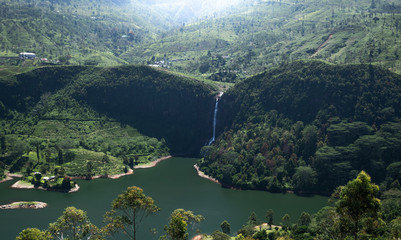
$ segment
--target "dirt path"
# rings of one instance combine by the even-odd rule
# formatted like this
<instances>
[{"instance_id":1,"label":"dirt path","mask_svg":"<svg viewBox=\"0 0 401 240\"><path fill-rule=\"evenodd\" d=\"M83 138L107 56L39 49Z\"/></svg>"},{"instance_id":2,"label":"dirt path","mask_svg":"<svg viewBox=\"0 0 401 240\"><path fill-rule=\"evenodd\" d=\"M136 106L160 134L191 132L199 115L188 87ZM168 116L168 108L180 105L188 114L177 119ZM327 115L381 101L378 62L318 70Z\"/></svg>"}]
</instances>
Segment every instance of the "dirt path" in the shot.
<instances>
[{"instance_id":1,"label":"dirt path","mask_svg":"<svg viewBox=\"0 0 401 240\"><path fill-rule=\"evenodd\" d=\"M333 34L330 34L327 40L322 44L321 44L314 54L311 56L313 57L317 55L326 44L330 41L333 36Z\"/></svg>"}]
</instances>

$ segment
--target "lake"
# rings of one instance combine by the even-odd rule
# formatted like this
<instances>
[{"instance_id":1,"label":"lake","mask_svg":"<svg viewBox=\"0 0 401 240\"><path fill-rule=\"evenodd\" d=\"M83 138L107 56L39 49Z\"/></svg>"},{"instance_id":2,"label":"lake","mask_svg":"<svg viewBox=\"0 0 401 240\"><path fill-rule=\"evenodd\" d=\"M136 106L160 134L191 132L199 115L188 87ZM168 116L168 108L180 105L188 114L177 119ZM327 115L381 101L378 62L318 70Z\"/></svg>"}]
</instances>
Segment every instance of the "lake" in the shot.
<instances>
[{"instance_id":1,"label":"lake","mask_svg":"<svg viewBox=\"0 0 401 240\"><path fill-rule=\"evenodd\" d=\"M80 180L76 181L81 187L78 192L69 194L36 190L13 189L9 188L16 180L10 181L0 184L0 205L16 201L40 201L48 203L48 208L36 210L28 209L0 210L0 226L1 240L14 239L21 230L30 227L45 229L50 222L55 222L66 207L71 206L85 210L92 222L100 227L104 225L102 219L105 212L110 209L111 201L130 186L137 186L143 188L145 194L153 198L162 211L145 219L139 226L138 239L155 239L164 234L163 226L167 224L169 215L174 209L182 208L204 216L205 220L194 227L204 233L211 233L216 230L220 230L220 223L226 219L231 225L232 233L241 228L253 210L262 221L268 208L274 210L274 224L279 224L283 215L289 213L293 223L297 221L302 211L314 213L327 204L327 197L320 196L306 197L301 197L294 194L275 194L259 191L247 191L227 189L206 179L200 178L193 167L197 160L192 158L172 158L160 163L154 168L135 170L134 174L116 180L108 179L98 179L90 181ZM157 234L153 235L149 232L149 228L156 228Z\"/></svg>"}]
</instances>

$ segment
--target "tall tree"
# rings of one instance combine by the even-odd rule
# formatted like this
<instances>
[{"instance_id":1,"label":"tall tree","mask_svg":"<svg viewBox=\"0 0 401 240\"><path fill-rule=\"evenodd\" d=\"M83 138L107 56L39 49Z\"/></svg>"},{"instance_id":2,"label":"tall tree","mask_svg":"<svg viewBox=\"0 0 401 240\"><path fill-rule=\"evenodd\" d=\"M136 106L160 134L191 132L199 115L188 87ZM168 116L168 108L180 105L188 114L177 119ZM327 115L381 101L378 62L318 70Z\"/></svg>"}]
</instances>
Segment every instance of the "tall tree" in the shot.
<instances>
[{"instance_id":1,"label":"tall tree","mask_svg":"<svg viewBox=\"0 0 401 240\"><path fill-rule=\"evenodd\" d=\"M67 207L63 213L63 215L58 218L56 222L50 224L48 230L54 239L70 239L74 240L83 239L99 239L99 229L95 225L91 223L85 211L78 209L74 207Z\"/></svg>"},{"instance_id":2,"label":"tall tree","mask_svg":"<svg viewBox=\"0 0 401 240\"><path fill-rule=\"evenodd\" d=\"M136 234L137 228L138 223L142 221L144 217L148 216L155 213L161 209L155 205L154 200L150 197L145 195L142 189L135 186L130 187L124 192L117 197L112 203L112 207L111 211L106 212L105 217L105 221L108 222L104 229L108 234L112 234L121 231L124 233L127 238L136 240Z\"/></svg>"},{"instance_id":3,"label":"tall tree","mask_svg":"<svg viewBox=\"0 0 401 240\"><path fill-rule=\"evenodd\" d=\"M88 161L86 166L87 174L87 178L90 179L92 178L94 166L93 167L93 163L92 161Z\"/></svg>"},{"instance_id":4,"label":"tall tree","mask_svg":"<svg viewBox=\"0 0 401 240\"><path fill-rule=\"evenodd\" d=\"M351 181L345 186L340 188L340 194L339 199L336 204L336 210L340 217L340 221L351 221L353 225L351 232L355 240L358 239L358 234L360 230L363 219L369 219L369 222L376 220L380 221L379 216L379 212L381 204L379 199L376 197L379 191L379 187L371 182L370 176L366 172L362 171L358 174L357 178Z\"/></svg>"},{"instance_id":5,"label":"tall tree","mask_svg":"<svg viewBox=\"0 0 401 240\"><path fill-rule=\"evenodd\" d=\"M274 211L271 209L270 209L266 212L266 216L265 216L267 220L267 224L268 224L271 230L273 223Z\"/></svg>"},{"instance_id":6,"label":"tall tree","mask_svg":"<svg viewBox=\"0 0 401 240\"><path fill-rule=\"evenodd\" d=\"M5 136L6 135L2 134L0 136L0 143L1 147L0 145L1 154L5 154L6 148L6 143Z\"/></svg>"},{"instance_id":7,"label":"tall tree","mask_svg":"<svg viewBox=\"0 0 401 240\"><path fill-rule=\"evenodd\" d=\"M296 190L300 192L310 190L313 188L317 181L317 177L316 179L317 174L315 170L314 170L309 166L301 166L295 169L297 170L293 176L293 182L295 189Z\"/></svg>"},{"instance_id":8,"label":"tall tree","mask_svg":"<svg viewBox=\"0 0 401 240\"><path fill-rule=\"evenodd\" d=\"M282 218L282 223L283 229L287 231L289 228L291 223L291 219L289 215L287 214L285 214Z\"/></svg>"},{"instance_id":9,"label":"tall tree","mask_svg":"<svg viewBox=\"0 0 401 240\"><path fill-rule=\"evenodd\" d=\"M397 218L392 220L389 225L390 230L389 233L389 237L392 239L400 239L401 237L401 218L399 217Z\"/></svg>"},{"instance_id":10,"label":"tall tree","mask_svg":"<svg viewBox=\"0 0 401 240\"><path fill-rule=\"evenodd\" d=\"M229 235L231 231L231 226L228 221L224 220L220 225L221 228L223 233L227 234Z\"/></svg>"},{"instance_id":11,"label":"tall tree","mask_svg":"<svg viewBox=\"0 0 401 240\"><path fill-rule=\"evenodd\" d=\"M248 218L248 225L252 226L256 226L261 223L260 222L260 221L257 216L255 212L252 212L250 216Z\"/></svg>"},{"instance_id":12,"label":"tall tree","mask_svg":"<svg viewBox=\"0 0 401 240\"><path fill-rule=\"evenodd\" d=\"M204 217L201 215L196 215L191 211L187 211L183 209L175 209L170 216L169 225L165 226L165 230L167 234L167 235L163 237L164 239L179 240L184 240L188 238L188 225L198 223L204 220Z\"/></svg>"},{"instance_id":13,"label":"tall tree","mask_svg":"<svg viewBox=\"0 0 401 240\"><path fill-rule=\"evenodd\" d=\"M311 222L311 218L310 214L306 212L302 212L299 219L299 225L304 226L309 226L309 225Z\"/></svg>"}]
</instances>

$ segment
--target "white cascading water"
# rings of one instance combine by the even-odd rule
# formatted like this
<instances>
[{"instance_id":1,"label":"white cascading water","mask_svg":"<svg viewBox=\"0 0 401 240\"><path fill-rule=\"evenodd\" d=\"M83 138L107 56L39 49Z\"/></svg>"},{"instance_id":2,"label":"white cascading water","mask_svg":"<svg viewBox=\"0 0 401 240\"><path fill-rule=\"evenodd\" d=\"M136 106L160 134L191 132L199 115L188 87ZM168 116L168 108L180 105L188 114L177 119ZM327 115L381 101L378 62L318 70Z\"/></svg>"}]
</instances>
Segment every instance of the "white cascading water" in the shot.
<instances>
[{"instance_id":1,"label":"white cascading water","mask_svg":"<svg viewBox=\"0 0 401 240\"><path fill-rule=\"evenodd\" d=\"M216 101L215 105L213 121L213 135L208 144L209 145L210 145L215 141L216 127L217 114L218 110L218 106L219 100L223 94L223 92L220 92L216 97Z\"/></svg>"}]
</instances>

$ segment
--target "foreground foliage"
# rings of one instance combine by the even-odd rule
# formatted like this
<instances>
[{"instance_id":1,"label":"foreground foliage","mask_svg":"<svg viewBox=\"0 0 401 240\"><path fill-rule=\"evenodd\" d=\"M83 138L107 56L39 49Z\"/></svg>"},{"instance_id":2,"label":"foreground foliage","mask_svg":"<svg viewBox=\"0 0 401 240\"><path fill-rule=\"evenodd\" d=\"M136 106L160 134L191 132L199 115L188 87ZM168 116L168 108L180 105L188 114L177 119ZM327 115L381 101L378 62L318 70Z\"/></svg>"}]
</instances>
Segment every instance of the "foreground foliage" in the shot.
<instances>
[{"instance_id":1,"label":"foreground foliage","mask_svg":"<svg viewBox=\"0 0 401 240\"><path fill-rule=\"evenodd\" d=\"M91 223L85 211L78 209L74 207L67 207L63 213L63 215L58 218L56 222L49 225L48 232L56 239L75 239L73 240L82 239L96 239L96 235L99 235L99 229L95 225Z\"/></svg>"},{"instance_id":2,"label":"foreground foliage","mask_svg":"<svg viewBox=\"0 0 401 240\"><path fill-rule=\"evenodd\" d=\"M143 218L147 216L155 213L160 210L155 204L152 198L144 194L142 189L138 187L133 186L128 188L125 192L119 195L112 203L112 210L105 214L105 221L109 223L105 227L107 234L113 234L121 230L127 238L136 240L137 225L141 222Z\"/></svg>"},{"instance_id":3,"label":"foreground foliage","mask_svg":"<svg viewBox=\"0 0 401 240\"><path fill-rule=\"evenodd\" d=\"M204 220L203 216L201 215L196 215L191 211L187 211L183 209L175 209L171 214L169 220L169 224L165 226L166 235L160 239L182 240L188 239L189 234L188 231L188 227L193 224L198 223Z\"/></svg>"},{"instance_id":4,"label":"foreground foliage","mask_svg":"<svg viewBox=\"0 0 401 240\"><path fill-rule=\"evenodd\" d=\"M274 212L271 208L266 213L267 224L262 224L256 213L252 212L244 226L235 233L230 233L230 225L227 221L223 221L220 226L223 232L217 230L208 236L204 234L204 239L223 240L233 239L238 240L270 240L293 239L299 240L322 239L398 239L401 235L401 207L400 200L401 192L399 188L392 191L399 191L398 197L389 197L384 193L380 194L378 186L371 182L370 176L362 170L356 178L348 182L345 186L341 186L333 193L328 205L315 214L302 212L298 219L285 214L284 216L274 216ZM151 197L145 195L142 189L134 186L129 188L115 199L112 204L112 210L105 215L106 226L99 228L91 223L83 210L68 207L57 221L51 224L47 230L43 231L36 229L26 229L22 231L17 239L26 240L59 239L68 236L72 239L107 239L111 237L122 238L121 233L130 239L135 239L135 230L139 225L141 217L156 213L159 209L155 204ZM189 239L189 227L204 220L203 216L194 214L191 210L177 209L171 213L168 224L164 227L166 234L159 239L174 239L178 240ZM389 200L398 201L399 205L389 204ZM281 225L274 225L273 219L281 219L275 223ZM379 194L383 201L379 200Z\"/></svg>"},{"instance_id":5,"label":"foreground foliage","mask_svg":"<svg viewBox=\"0 0 401 240\"><path fill-rule=\"evenodd\" d=\"M340 188L340 194L339 199L337 202L336 210L340 217L340 225L345 226L351 222L353 226L349 229L356 240L361 229L360 225L364 224L366 229L364 232L373 236L376 234L376 227L380 227L382 221L379 217L380 201L377 197L379 192L379 188L377 185L370 183L370 177L366 173L362 171L357 178L351 181L344 187Z\"/></svg>"}]
</instances>

